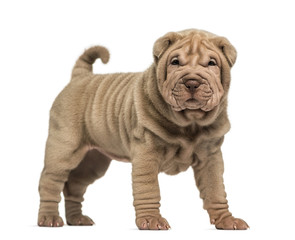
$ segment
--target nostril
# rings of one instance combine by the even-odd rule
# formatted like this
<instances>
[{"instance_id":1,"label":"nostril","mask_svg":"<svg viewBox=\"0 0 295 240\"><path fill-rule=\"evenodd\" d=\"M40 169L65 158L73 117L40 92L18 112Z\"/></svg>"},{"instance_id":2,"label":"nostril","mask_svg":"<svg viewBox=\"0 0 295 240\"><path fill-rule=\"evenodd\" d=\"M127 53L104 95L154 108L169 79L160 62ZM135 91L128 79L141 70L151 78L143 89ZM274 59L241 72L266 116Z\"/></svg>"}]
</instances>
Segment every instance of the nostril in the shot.
<instances>
[{"instance_id":1,"label":"nostril","mask_svg":"<svg viewBox=\"0 0 295 240\"><path fill-rule=\"evenodd\" d=\"M189 80L184 83L184 84L188 90L189 89L191 91L192 91L198 88L199 84L197 81L193 80Z\"/></svg>"}]
</instances>

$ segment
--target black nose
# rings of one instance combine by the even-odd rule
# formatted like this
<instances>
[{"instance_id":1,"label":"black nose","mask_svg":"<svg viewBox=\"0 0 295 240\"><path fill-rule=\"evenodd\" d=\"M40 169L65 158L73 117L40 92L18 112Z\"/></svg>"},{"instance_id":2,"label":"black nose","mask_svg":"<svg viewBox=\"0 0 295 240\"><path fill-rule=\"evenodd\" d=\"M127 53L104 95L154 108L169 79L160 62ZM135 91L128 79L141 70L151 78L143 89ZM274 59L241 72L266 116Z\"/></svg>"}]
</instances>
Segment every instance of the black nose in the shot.
<instances>
[{"instance_id":1,"label":"black nose","mask_svg":"<svg viewBox=\"0 0 295 240\"><path fill-rule=\"evenodd\" d=\"M199 85L199 83L195 80L189 80L184 83L184 84L188 90L192 93L194 93L198 87Z\"/></svg>"}]
</instances>

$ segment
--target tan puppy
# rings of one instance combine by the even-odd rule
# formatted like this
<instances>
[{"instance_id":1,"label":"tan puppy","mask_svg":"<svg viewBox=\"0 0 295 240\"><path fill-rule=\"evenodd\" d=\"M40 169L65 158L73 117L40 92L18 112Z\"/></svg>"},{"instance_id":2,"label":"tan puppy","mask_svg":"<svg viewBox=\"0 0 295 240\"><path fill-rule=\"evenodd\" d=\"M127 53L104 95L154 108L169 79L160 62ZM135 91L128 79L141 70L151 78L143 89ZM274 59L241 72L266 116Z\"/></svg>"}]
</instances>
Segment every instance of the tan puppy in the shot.
<instances>
[{"instance_id":1,"label":"tan puppy","mask_svg":"<svg viewBox=\"0 0 295 240\"><path fill-rule=\"evenodd\" d=\"M230 81L230 70L236 59L236 51L227 39L207 32L192 29L180 32L170 32L156 41L153 48L154 62L144 73L92 74L92 65L97 58L101 58L103 63L108 63L110 53L104 48L99 46L88 49L77 61L72 74L72 80L58 96L51 109L49 134L45 154L45 164L40 181L39 190L41 199L38 221L38 226L62 226L63 222L58 211L58 204L61 200L60 193L64 192L67 224L72 225L90 225L95 224L89 217L82 215L81 204L87 186L104 175L112 159L131 162L134 202L136 214L136 223L139 229L170 229L169 223L159 214L160 194L157 175L160 171L173 175L192 167L194 171L196 184L204 201L204 208L208 211L211 223L219 229L247 229L248 225L242 220L233 217L228 208L223 182L223 161L220 148L225 134L229 131L230 125L227 115L227 97Z\"/></svg>"}]
</instances>

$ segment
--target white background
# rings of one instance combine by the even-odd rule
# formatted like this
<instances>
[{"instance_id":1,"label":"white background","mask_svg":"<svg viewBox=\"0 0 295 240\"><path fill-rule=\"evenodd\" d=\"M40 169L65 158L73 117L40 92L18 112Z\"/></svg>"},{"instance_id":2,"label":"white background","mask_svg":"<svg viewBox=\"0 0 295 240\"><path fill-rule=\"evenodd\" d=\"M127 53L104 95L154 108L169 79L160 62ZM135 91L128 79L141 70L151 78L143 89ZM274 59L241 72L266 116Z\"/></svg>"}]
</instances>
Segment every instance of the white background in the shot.
<instances>
[{"instance_id":1,"label":"white background","mask_svg":"<svg viewBox=\"0 0 295 240\"><path fill-rule=\"evenodd\" d=\"M226 239L260 239L275 238L294 239L294 191L295 179L294 175L295 123L294 111L295 65L294 7L291 1L212 1L185 0L155 1L90 1L86 0L80 1L15 1L11 0L0 2L0 105L0 144L1 148L0 171L0 239L82 239ZM218 231L210 225L208 215L203 209L191 170L176 176L160 175L162 202L161 212L173 227L167 232L136 231L132 201L131 165L113 161L105 177L89 187L85 196L84 213L94 219L96 225L92 227L65 227L56 229L40 228L36 226L39 203L38 183L43 164L45 142L47 137L49 110L54 99L70 79L71 70L77 58L87 47L98 44L106 46L112 55L109 64L104 67L99 61L95 65L95 72L144 71L152 62L152 47L155 40L167 32L188 28L199 28L227 37L238 50L238 60L232 70L232 82L229 99L229 115L232 125L231 131L227 134L223 148L225 163L225 184L231 211L234 215L247 221L251 228L247 231ZM60 205L60 212L64 218L63 201Z\"/></svg>"}]
</instances>

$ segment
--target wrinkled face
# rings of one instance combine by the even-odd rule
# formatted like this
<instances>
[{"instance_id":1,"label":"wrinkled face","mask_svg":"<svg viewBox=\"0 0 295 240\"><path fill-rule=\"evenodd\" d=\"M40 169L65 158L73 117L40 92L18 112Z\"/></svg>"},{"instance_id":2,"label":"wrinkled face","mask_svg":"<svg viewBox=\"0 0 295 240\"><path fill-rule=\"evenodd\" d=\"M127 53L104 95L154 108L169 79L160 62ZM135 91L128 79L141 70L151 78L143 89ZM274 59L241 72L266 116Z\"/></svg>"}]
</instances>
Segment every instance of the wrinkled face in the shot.
<instances>
[{"instance_id":1,"label":"wrinkled face","mask_svg":"<svg viewBox=\"0 0 295 240\"><path fill-rule=\"evenodd\" d=\"M187 109L194 110L201 110L205 112L211 111L219 104L224 92L221 80L221 60L216 47L207 40L197 36L185 38L171 46L166 56L166 78L161 88L160 89L165 100L175 111L179 111Z\"/></svg>"}]
</instances>

